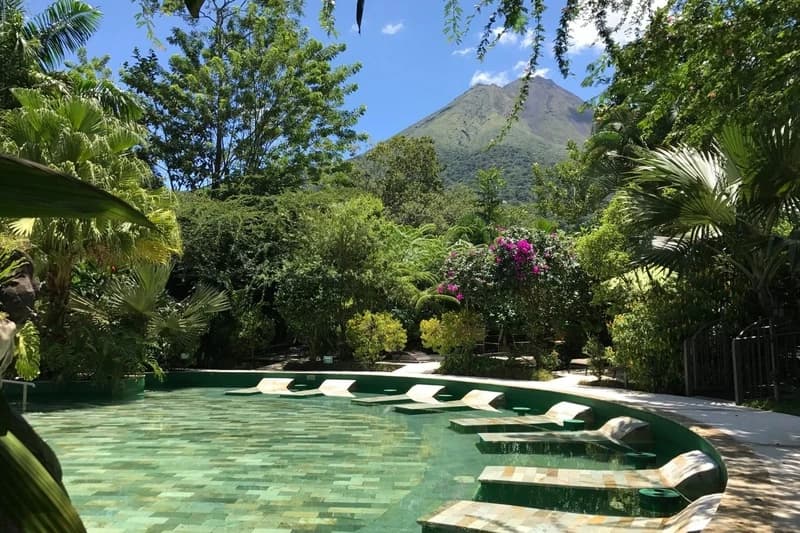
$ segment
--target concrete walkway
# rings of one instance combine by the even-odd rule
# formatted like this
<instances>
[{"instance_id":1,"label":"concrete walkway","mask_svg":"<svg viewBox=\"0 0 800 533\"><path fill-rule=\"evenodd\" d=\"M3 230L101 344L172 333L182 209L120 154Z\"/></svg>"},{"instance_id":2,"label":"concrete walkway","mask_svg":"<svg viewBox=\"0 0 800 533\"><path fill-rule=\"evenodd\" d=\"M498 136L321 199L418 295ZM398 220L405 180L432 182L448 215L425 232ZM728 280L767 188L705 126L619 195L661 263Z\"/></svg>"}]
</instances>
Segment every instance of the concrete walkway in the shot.
<instances>
[{"instance_id":1,"label":"concrete walkway","mask_svg":"<svg viewBox=\"0 0 800 533\"><path fill-rule=\"evenodd\" d=\"M658 412L681 421L712 442L725 459L729 474L729 479L725 497L718 513L720 520L713 521L708 531L800 531L800 417L743 407L725 400L657 394L580 384L594 378L580 374L563 374L558 378L547 382L492 380L486 381L512 386L551 390L611 401Z\"/></svg>"}]
</instances>

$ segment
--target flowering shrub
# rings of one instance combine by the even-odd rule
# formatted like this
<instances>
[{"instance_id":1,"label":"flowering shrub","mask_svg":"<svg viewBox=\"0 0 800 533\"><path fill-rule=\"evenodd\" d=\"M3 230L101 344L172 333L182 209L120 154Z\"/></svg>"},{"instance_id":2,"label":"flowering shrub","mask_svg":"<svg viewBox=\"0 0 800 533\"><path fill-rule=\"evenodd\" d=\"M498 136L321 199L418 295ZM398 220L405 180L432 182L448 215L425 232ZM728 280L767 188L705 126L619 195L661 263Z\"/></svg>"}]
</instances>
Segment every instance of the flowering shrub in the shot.
<instances>
[{"instance_id":1,"label":"flowering shrub","mask_svg":"<svg viewBox=\"0 0 800 533\"><path fill-rule=\"evenodd\" d=\"M573 254L571 242L561 233L511 227L503 230L490 246L474 246L453 250L443 263L441 274L443 281L435 288L439 294L452 296L465 308L480 314L492 330L501 331L506 335L526 335L531 341L530 348L540 367L552 349L554 340L563 336L563 332L584 320L590 311L588 283Z\"/></svg>"},{"instance_id":2,"label":"flowering shrub","mask_svg":"<svg viewBox=\"0 0 800 533\"><path fill-rule=\"evenodd\" d=\"M546 252L541 253L527 238L514 239L501 234L489 248L494 255L498 272L501 276L518 281L526 281L542 275L551 268L546 261Z\"/></svg>"},{"instance_id":3,"label":"flowering shrub","mask_svg":"<svg viewBox=\"0 0 800 533\"><path fill-rule=\"evenodd\" d=\"M400 350L405 347L407 339L406 332L399 321L386 312L376 313L366 311L355 316L347 322L346 335L348 345L353 348L355 357L360 360L367 363L373 363L379 359L382 352L391 352Z\"/></svg>"},{"instance_id":4,"label":"flowering shrub","mask_svg":"<svg viewBox=\"0 0 800 533\"><path fill-rule=\"evenodd\" d=\"M445 260L442 269L442 276L445 280L437 286L437 293L452 296L468 307L491 298L495 291L496 276L495 272L494 257L486 247L471 247L452 251Z\"/></svg>"}]
</instances>

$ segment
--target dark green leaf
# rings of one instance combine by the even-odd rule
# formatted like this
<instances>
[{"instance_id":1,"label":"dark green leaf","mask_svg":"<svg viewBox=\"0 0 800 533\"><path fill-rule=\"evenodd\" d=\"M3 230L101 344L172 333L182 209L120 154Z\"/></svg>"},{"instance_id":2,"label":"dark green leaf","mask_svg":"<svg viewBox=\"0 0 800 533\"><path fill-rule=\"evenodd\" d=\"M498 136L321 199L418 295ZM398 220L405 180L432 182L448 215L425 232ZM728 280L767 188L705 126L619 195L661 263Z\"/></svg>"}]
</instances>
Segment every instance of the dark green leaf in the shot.
<instances>
[{"instance_id":1,"label":"dark green leaf","mask_svg":"<svg viewBox=\"0 0 800 533\"><path fill-rule=\"evenodd\" d=\"M3 481L0 485L0 507L3 511L4 517L20 527L20 531L53 531L84 532L85 528L65 492L25 445L8 429L11 415L4 398L0 394L0 470L3 474Z\"/></svg>"},{"instance_id":2,"label":"dark green leaf","mask_svg":"<svg viewBox=\"0 0 800 533\"><path fill-rule=\"evenodd\" d=\"M357 5L356 18L359 34L361 33L361 29L363 14L365 0L358 0Z\"/></svg>"},{"instance_id":3,"label":"dark green leaf","mask_svg":"<svg viewBox=\"0 0 800 533\"><path fill-rule=\"evenodd\" d=\"M0 216L12 218L29 217L60 217L81 218L102 217L125 221L152 228L156 227L143 214L128 204L109 193L71 176L55 171L37 163L0 154L0 188L4 192L0 197Z\"/></svg>"},{"instance_id":4,"label":"dark green leaf","mask_svg":"<svg viewBox=\"0 0 800 533\"><path fill-rule=\"evenodd\" d=\"M198 18L200 14L200 10L205 0L185 0L186 6L190 14L194 18Z\"/></svg>"}]
</instances>

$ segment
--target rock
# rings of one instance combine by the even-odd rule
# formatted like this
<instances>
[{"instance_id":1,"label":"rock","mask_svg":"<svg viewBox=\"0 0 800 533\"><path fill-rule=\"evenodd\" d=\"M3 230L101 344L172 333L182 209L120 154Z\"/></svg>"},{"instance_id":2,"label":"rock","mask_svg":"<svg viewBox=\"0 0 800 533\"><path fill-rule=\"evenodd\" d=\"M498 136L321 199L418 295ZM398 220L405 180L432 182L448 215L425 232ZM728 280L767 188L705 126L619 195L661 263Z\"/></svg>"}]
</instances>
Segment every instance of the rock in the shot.
<instances>
[{"instance_id":1,"label":"rock","mask_svg":"<svg viewBox=\"0 0 800 533\"><path fill-rule=\"evenodd\" d=\"M11 261L21 261L22 263L15 271L12 279L4 283L0 289L0 310L8 314L10 319L18 324L24 324L28 319L33 311L35 300L39 289L39 285L34 275L33 262L28 255L20 251L14 251L11 255Z\"/></svg>"}]
</instances>

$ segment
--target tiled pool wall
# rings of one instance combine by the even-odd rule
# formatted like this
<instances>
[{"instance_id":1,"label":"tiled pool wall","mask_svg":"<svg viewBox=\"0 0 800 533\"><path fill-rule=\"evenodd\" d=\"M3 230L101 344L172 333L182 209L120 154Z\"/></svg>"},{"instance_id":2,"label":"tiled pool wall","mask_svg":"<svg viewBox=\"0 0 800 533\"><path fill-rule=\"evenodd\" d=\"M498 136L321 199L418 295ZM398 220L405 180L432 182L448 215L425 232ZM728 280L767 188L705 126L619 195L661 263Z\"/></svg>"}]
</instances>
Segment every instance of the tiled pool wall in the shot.
<instances>
[{"instance_id":1,"label":"tiled pool wall","mask_svg":"<svg viewBox=\"0 0 800 533\"><path fill-rule=\"evenodd\" d=\"M533 407L532 414L542 413L555 403L567 401L589 405L594 411L594 427L599 427L605 421L613 417L624 416L634 417L649 423L654 437L653 450L660 457L669 458L691 450L701 450L714 459L721 468L721 478L723 485L727 479L727 471L721 455L709 442L680 423L650 411L633 408L615 403L577 395L525 387L494 383L477 378L434 376L406 376L389 373L307 372L210 371L182 371L169 373L161 382L151 375L147 375L146 384L147 389L162 389L192 387L215 387L236 388L254 386L262 377L289 377L295 379L295 383L315 387L328 378L357 380L355 392L370 393L381 393L388 388L402 390L418 383L444 385L447 393L458 397L476 388L504 392L506 407L523 406Z\"/></svg>"}]
</instances>

